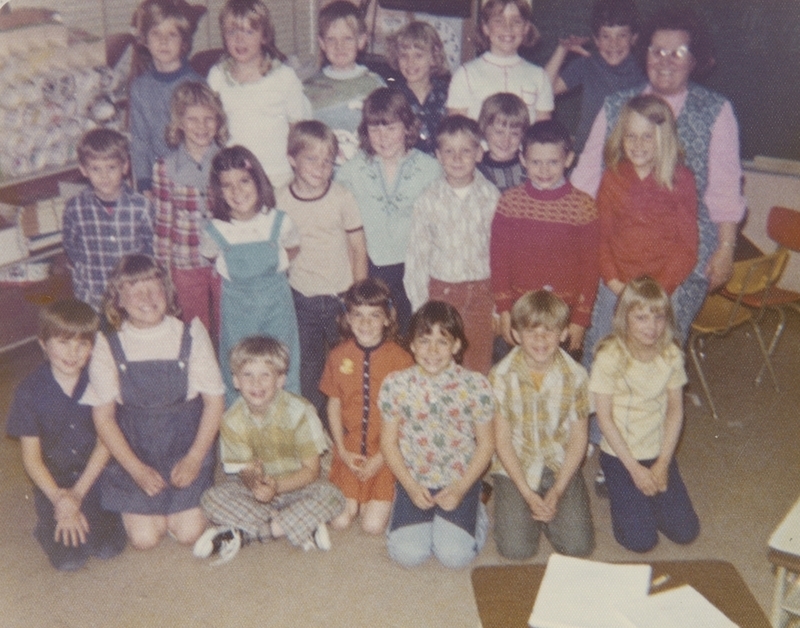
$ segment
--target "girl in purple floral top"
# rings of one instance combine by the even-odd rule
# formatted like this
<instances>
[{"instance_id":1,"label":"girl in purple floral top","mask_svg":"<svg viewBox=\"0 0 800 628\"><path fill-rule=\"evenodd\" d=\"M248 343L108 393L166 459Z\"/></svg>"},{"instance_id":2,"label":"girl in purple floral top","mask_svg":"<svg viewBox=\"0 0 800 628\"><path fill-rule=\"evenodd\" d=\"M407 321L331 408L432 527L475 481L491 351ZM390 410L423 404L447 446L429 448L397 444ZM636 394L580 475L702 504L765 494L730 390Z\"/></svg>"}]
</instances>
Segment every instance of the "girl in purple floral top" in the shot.
<instances>
[{"instance_id":1,"label":"girl in purple floral top","mask_svg":"<svg viewBox=\"0 0 800 628\"><path fill-rule=\"evenodd\" d=\"M385 461L397 479L392 515L387 536L388 551L392 559L408 567L420 564L433 554L446 566L454 568L464 567L476 556L485 542L488 522L480 496L480 478L491 458L494 448L492 425L494 402L490 384L483 375L463 368L459 364L467 345L461 317L456 309L444 302L430 301L419 309L412 318L409 339L416 366L388 375L381 388L379 402L382 417L381 448Z\"/></svg>"}]
</instances>

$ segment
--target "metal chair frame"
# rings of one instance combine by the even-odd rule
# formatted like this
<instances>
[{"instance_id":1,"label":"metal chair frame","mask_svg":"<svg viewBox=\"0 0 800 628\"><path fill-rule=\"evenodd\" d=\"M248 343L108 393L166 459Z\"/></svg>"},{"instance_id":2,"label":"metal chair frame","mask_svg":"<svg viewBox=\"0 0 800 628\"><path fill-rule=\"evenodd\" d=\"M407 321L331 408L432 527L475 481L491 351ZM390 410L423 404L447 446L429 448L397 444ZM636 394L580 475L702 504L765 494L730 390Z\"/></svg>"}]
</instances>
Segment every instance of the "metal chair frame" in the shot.
<instances>
[{"instance_id":1,"label":"metal chair frame","mask_svg":"<svg viewBox=\"0 0 800 628\"><path fill-rule=\"evenodd\" d=\"M691 357L700 378L701 384L715 420L719 417L701 362L704 342L707 338L727 336L732 330L746 323L750 324L754 332L763 360L761 369L755 380L756 385L760 383L764 367L769 373L776 391L780 389L771 361L771 354L763 338L759 324L764 309L752 309L743 302L747 296L763 294L765 303L772 287L779 279L788 258L788 252L780 250L774 253L749 260L738 262L734 265L734 275L725 287L729 298L720 294L709 295L692 325L692 331L688 344Z\"/></svg>"}]
</instances>

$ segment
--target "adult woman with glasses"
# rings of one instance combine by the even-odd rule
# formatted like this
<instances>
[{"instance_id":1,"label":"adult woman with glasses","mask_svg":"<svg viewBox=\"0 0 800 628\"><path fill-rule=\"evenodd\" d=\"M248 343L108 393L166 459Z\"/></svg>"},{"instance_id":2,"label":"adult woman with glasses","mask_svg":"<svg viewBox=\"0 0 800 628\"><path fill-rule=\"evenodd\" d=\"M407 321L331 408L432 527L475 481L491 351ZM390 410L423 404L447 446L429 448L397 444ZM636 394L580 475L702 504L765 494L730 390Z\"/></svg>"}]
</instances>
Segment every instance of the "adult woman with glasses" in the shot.
<instances>
[{"instance_id":1,"label":"adult woman with glasses","mask_svg":"<svg viewBox=\"0 0 800 628\"><path fill-rule=\"evenodd\" d=\"M691 81L692 77L704 73L713 66L713 49L709 33L697 15L689 8L661 10L653 16L643 34L647 47L644 52L648 82L645 86L619 92L607 98L594 123L583 152L570 180L574 186L596 196L603 169L603 144L614 126L624 103L638 93L654 93L668 102L676 117L680 138L686 153L686 164L694 173L698 194L699 251L697 264L691 274L671 297L681 338L686 341L689 328L707 293L724 284L731 277L737 225L744 215L745 202L741 192L741 172L738 125L730 102L722 96ZM590 338L601 339L589 332L584 348L589 357L592 353Z\"/></svg>"}]
</instances>

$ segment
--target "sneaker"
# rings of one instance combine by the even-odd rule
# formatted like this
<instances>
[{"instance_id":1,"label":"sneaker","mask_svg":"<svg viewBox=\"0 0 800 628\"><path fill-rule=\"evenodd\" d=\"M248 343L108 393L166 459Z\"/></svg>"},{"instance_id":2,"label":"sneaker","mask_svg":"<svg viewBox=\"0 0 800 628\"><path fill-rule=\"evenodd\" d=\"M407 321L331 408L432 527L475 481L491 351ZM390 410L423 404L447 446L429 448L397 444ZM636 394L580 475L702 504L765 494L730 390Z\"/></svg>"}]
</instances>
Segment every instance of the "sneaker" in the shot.
<instances>
[{"instance_id":1,"label":"sneaker","mask_svg":"<svg viewBox=\"0 0 800 628\"><path fill-rule=\"evenodd\" d=\"M200 558L207 558L214 554L219 554L219 558L212 565L222 564L228 562L233 559L238 552L242 545L243 535L240 530L227 526L221 526L208 528L198 539L193 548L193 556Z\"/></svg>"},{"instance_id":2,"label":"sneaker","mask_svg":"<svg viewBox=\"0 0 800 628\"><path fill-rule=\"evenodd\" d=\"M596 475L594 480L595 490L596 495L601 498L608 498L608 489L606 483L606 479L603 471L599 470Z\"/></svg>"},{"instance_id":3,"label":"sneaker","mask_svg":"<svg viewBox=\"0 0 800 628\"><path fill-rule=\"evenodd\" d=\"M320 550L329 551L332 546L328 530L325 523L321 523L314 534L314 540L316 545Z\"/></svg>"}]
</instances>

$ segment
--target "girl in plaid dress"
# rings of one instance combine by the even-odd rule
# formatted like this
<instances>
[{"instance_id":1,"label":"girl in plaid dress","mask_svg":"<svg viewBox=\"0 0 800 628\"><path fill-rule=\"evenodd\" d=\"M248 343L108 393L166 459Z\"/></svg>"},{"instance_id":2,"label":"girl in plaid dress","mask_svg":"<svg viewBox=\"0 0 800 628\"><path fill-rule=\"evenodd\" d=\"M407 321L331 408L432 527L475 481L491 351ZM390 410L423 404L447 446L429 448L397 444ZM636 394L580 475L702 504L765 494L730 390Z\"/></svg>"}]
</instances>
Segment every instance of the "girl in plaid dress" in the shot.
<instances>
[{"instance_id":1,"label":"girl in plaid dress","mask_svg":"<svg viewBox=\"0 0 800 628\"><path fill-rule=\"evenodd\" d=\"M155 230L154 250L156 258L169 270L185 323L196 317L201 320L216 342L219 335L220 279L211 262L200 254L200 238L212 216L205 200L212 159L228 139L226 118L219 97L203 83L188 81L177 87L171 99L171 119L166 133L168 142L173 149L167 156L159 159L153 167L152 190L155 213Z\"/></svg>"}]
</instances>

